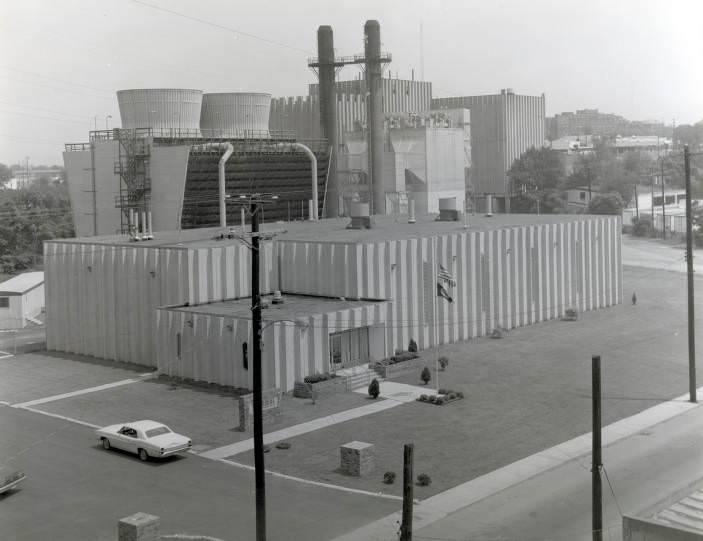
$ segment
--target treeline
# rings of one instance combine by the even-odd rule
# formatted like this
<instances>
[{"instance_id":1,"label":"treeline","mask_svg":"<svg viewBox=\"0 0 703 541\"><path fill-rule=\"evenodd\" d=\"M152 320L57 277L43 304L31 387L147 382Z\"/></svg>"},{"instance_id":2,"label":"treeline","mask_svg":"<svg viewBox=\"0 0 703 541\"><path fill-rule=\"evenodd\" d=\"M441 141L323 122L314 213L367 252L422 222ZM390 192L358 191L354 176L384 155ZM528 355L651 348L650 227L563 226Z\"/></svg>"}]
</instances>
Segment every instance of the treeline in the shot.
<instances>
[{"instance_id":1,"label":"treeline","mask_svg":"<svg viewBox=\"0 0 703 541\"><path fill-rule=\"evenodd\" d=\"M27 187L16 189L0 189L0 273L12 274L42 267L43 241L55 238L65 238L75 236L67 186L65 182L51 182L46 178L40 178Z\"/></svg>"}]
</instances>

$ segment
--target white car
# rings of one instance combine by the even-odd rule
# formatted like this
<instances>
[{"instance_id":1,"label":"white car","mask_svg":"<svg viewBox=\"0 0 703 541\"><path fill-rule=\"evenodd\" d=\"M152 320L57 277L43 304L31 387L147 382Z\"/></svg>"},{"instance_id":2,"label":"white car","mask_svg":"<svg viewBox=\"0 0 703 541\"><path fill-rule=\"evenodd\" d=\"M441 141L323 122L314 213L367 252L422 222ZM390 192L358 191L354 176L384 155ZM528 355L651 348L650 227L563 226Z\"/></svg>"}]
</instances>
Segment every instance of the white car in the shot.
<instances>
[{"instance_id":1,"label":"white car","mask_svg":"<svg viewBox=\"0 0 703 541\"><path fill-rule=\"evenodd\" d=\"M22 471L0 465L0 494L13 490L24 480L26 476Z\"/></svg>"},{"instance_id":2,"label":"white car","mask_svg":"<svg viewBox=\"0 0 703 541\"><path fill-rule=\"evenodd\" d=\"M116 448L137 454L140 460L145 461L150 457L159 458L164 457L190 449L192 445L191 440L185 436L173 432L166 426L161 423L149 420L142 420L124 424L117 424L97 429L96 433L103 448L107 450L111 448Z\"/></svg>"}]
</instances>

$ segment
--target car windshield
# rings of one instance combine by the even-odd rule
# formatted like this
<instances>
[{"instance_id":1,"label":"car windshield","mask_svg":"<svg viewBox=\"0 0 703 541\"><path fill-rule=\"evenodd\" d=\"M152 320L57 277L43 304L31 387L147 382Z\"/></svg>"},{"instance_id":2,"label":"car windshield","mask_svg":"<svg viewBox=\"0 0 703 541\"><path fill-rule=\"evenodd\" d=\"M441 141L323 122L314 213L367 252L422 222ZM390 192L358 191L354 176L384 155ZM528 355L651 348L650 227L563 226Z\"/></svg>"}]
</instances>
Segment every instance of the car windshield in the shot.
<instances>
[{"instance_id":1,"label":"car windshield","mask_svg":"<svg viewBox=\"0 0 703 541\"><path fill-rule=\"evenodd\" d=\"M149 438L172 432L165 426L161 426L161 427L154 428L146 431L146 435L148 439Z\"/></svg>"}]
</instances>

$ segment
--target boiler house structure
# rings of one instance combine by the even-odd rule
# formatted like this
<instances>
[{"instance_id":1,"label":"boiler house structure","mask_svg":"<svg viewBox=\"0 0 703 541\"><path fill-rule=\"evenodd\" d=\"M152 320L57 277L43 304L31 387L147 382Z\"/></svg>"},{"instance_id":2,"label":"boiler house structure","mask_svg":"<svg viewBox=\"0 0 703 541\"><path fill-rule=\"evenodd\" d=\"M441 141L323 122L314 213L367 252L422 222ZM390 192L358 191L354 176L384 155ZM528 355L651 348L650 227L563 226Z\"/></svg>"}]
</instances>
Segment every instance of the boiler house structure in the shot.
<instances>
[{"instance_id":1,"label":"boiler house structure","mask_svg":"<svg viewBox=\"0 0 703 541\"><path fill-rule=\"evenodd\" d=\"M578 215L500 215L468 218L453 212L418 216L415 222L396 216L376 216L366 220L371 229L352 229L347 218L285 224L286 231L263 243L261 255L261 290L268 305L263 311L263 386L287 391L306 376L367 363L390 356L397 349L406 349L411 338L423 349L490 334L496 328L510 329L561 317L568 308L586 312L622 302L621 226L619 217ZM219 227L155 233L153 240L132 242L128 234L45 241L47 348L152 366L163 374L250 389L253 383L247 352L251 340L250 251L239 239L222 237ZM275 291L281 291L283 304L270 302ZM268 222L262 230L281 229L281 225ZM449 198L441 201L444 210L457 202Z\"/></svg>"}]
</instances>

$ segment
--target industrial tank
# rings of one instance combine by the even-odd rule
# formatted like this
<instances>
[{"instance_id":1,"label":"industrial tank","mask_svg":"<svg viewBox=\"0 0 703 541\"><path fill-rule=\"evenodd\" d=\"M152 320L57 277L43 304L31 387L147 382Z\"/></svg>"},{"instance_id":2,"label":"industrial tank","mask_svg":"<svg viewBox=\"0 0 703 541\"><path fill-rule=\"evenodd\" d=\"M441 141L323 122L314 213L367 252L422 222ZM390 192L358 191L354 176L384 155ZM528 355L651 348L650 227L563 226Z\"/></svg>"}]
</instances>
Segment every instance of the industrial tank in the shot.
<instances>
[{"instance_id":1,"label":"industrial tank","mask_svg":"<svg viewBox=\"0 0 703 541\"><path fill-rule=\"evenodd\" d=\"M200 126L203 136L208 137L264 137L268 136L269 115L271 106L271 95L266 93L209 93L203 95Z\"/></svg>"},{"instance_id":2,"label":"industrial tank","mask_svg":"<svg viewBox=\"0 0 703 541\"><path fill-rule=\"evenodd\" d=\"M197 136L199 132L200 117L203 98L202 90L184 89L131 89L117 91L120 114L123 128L153 128L156 134L175 134L179 133L183 136Z\"/></svg>"}]
</instances>

